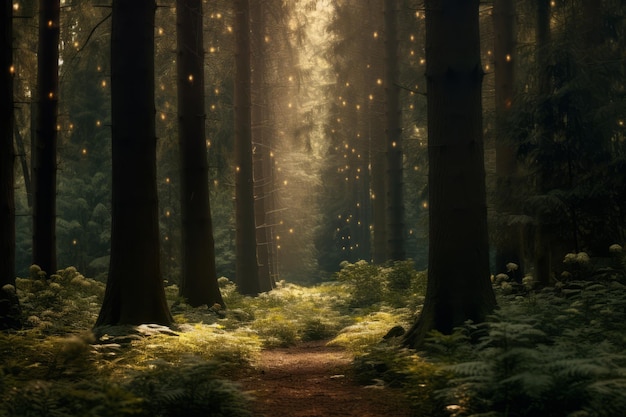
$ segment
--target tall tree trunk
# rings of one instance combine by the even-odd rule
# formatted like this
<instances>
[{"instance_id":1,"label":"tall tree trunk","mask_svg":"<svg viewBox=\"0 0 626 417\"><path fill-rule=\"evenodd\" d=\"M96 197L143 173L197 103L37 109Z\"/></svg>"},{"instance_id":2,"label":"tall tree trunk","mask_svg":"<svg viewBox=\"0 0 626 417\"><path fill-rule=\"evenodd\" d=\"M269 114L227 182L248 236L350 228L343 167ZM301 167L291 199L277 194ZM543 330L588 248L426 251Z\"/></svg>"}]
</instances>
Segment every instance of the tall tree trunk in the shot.
<instances>
[{"instance_id":1,"label":"tall tree trunk","mask_svg":"<svg viewBox=\"0 0 626 417\"><path fill-rule=\"evenodd\" d=\"M192 306L208 305L210 307L215 304L224 305L217 281L212 219L210 205L207 153L205 133L203 20L202 0L176 0L177 34L177 74L179 142L181 163L182 274L180 284L180 295Z\"/></svg>"},{"instance_id":2,"label":"tall tree trunk","mask_svg":"<svg viewBox=\"0 0 626 417\"><path fill-rule=\"evenodd\" d=\"M538 111L537 135L540 141L546 141L553 140L550 136L553 115L550 100L551 80L547 69L549 62L549 55L548 50L551 38L550 29L550 0L538 0L536 8L536 61L538 65L538 92L541 102ZM548 285L551 280L551 269L552 263L550 233L540 217L535 220L534 253L534 272L535 280L542 286ZM537 181L537 192L541 194L545 193L547 179L543 178L543 174L539 174Z\"/></svg>"},{"instance_id":3,"label":"tall tree trunk","mask_svg":"<svg viewBox=\"0 0 626 417\"><path fill-rule=\"evenodd\" d=\"M107 325L153 323L168 325L172 320L165 297L160 267L159 224L156 178L156 152L154 70L154 26L156 5L155 0L114 0L112 4L111 61L112 147L112 219L110 268L104 300L96 326Z\"/></svg>"},{"instance_id":4,"label":"tall tree trunk","mask_svg":"<svg viewBox=\"0 0 626 417\"><path fill-rule=\"evenodd\" d=\"M0 31L0 254L0 288L7 284L15 285L15 213L14 190L14 169L15 155L13 141L14 120L13 115L14 108L13 97L13 74L12 47L13 49L12 16L13 6L12 1L4 0L1 5L0 14L0 20L2 27Z\"/></svg>"},{"instance_id":5,"label":"tall tree trunk","mask_svg":"<svg viewBox=\"0 0 626 417\"><path fill-rule=\"evenodd\" d=\"M514 95L514 76L516 41L516 32L515 21L516 15L515 0L494 0L493 17L495 38L494 47L495 71L496 146L496 170L497 184L496 209L501 218L498 231L496 254L496 272L501 272L510 262L518 265L517 270L508 272L516 279L520 279L522 274L522 239L520 226L509 224L507 217L515 213L519 204L514 191L519 189L517 170L517 148L511 139L507 137L507 119L509 115Z\"/></svg>"},{"instance_id":6,"label":"tall tree trunk","mask_svg":"<svg viewBox=\"0 0 626 417\"><path fill-rule=\"evenodd\" d=\"M383 102L379 101L371 104L372 109L370 115L372 119L370 128L371 142L370 156L371 164L371 191L372 205L373 243L372 256L374 264L383 264L387 259L387 182L386 137L384 130L384 124L375 115L381 110ZM386 143L381 144L381 141Z\"/></svg>"},{"instance_id":7,"label":"tall tree trunk","mask_svg":"<svg viewBox=\"0 0 626 417\"><path fill-rule=\"evenodd\" d=\"M56 248L56 186L57 166L56 162L58 97L59 88L58 69L60 25L60 0L39 0L39 36L37 88L36 141L34 149L33 182L34 201L33 212L33 263L38 265L49 274L55 273L57 269Z\"/></svg>"},{"instance_id":8,"label":"tall tree trunk","mask_svg":"<svg viewBox=\"0 0 626 417\"><path fill-rule=\"evenodd\" d=\"M236 281L242 294L255 295L260 292L256 246L256 229L254 211L254 188L252 154L251 111L251 60L249 0L233 0L235 15L235 91L234 98L235 140L234 147L236 170L235 198L236 248Z\"/></svg>"},{"instance_id":9,"label":"tall tree trunk","mask_svg":"<svg viewBox=\"0 0 626 417\"><path fill-rule=\"evenodd\" d=\"M384 81L386 98L387 159L388 181L387 191L388 195L387 230L388 247L387 252L388 260L404 260L406 255L404 229L403 173L402 126L400 102L399 101L397 17L398 4L397 0L384 0L385 77Z\"/></svg>"},{"instance_id":10,"label":"tall tree trunk","mask_svg":"<svg viewBox=\"0 0 626 417\"><path fill-rule=\"evenodd\" d=\"M386 156L387 144L387 138L385 132L385 96L383 88L378 81L383 79L385 72L385 46L379 35L371 39L369 62L368 84L372 90L369 98L369 115L368 120L369 124L371 175L373 242L372 258L374 263L381 264L387 260L387 160ZM371 16L370 21L374 22L382 20L381 12L384 8L384 0L377 0L374 7L370 9Z\"/></svg>"},{"instance_id":11,"label":"tall tree trunk","mask_svg":"<svg viewBox=\"0 0 626 417\"><path fill-rule=\"evenodd\" d=\"M29 166L26 152L24 144L24 139L21 134L18 128L14 128L14 133L15 143L17 150L23 175L28 207L31 208L33 204L31 178L31 174ZM13 114L13 127L17 126L15 111Z\"/></svg>"},{"instance_id":12,"label":"tall tree trunk","mask_svg":"<svg viewBox=\"0 0 626 417\"><path fill-rule=\"evenodd\" d=\"M270 291L274 285L273 278L271 274L270 233L267 212L272 201L271 194L272 179L271 174L270 139L268 133L268 110L266 70L266 15L265 6L268 1L256 0L251 0L251 22L252 44L255 50L252 54L251 93L251 117L253 152L253 173L255 204L256 240L257 248L259 284L259 289L263 292Z\"/></svg>"},{"instance_id":13,"label":"tall tree trunk","mask_svg":"<svg viewBox=\"0 0 626 417\"><path fill-rule=\"evenodd\" d=\"M420 346L427 334L432 328L446 334L469 319L480 323L495 308L495 299L490 280L487 227L487 217L483 144L481 89L483 74L480 59L478 0L426 0L426 46L428 98L429 172L430 231L429 236L429 267L426 299L421 315L406 336L405 342L412 347Z\"/></svg>"},{"instance_id":14,"label":"tall tree trunk","mask_svg":"<svg viewBox=\"0 0 626 417\"><path fill-rule=\"evenodd\" d=\"M0 5L0 57L0 255L0 330L20 327L20 317L19 302L15 290L15 216L14 183L15 154L13 144L14 117L13 88L13 78L14 70L12 58L13 38L13 14L13 1L5 0Z\"/></svg>"}]
</instances>

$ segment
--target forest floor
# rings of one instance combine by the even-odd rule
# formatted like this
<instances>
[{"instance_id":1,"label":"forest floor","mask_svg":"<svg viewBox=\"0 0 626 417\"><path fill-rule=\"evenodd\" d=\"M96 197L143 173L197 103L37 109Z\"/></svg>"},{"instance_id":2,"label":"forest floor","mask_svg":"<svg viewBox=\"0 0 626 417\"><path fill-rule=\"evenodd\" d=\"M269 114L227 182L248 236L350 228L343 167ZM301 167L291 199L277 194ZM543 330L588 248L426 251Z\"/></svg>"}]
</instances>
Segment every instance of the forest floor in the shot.
<instances>
[{"instance_id":1,"label":"forest floor","mask_svg":"<svg viewBox=\"0 0 626 417\"><path fill-rule=\"evenodd\" d=\"M237 378L239 384L252 398L252 405L255 417L348 417L352 416L365 417L407 417L411 416L408 402L399 390L385 387L358 385L351 376L351 355L340 347L328 346L322 341L301 343L287 348L275 348L262 351L260 361L257 366Z\"/></svg>"}]
</instances>

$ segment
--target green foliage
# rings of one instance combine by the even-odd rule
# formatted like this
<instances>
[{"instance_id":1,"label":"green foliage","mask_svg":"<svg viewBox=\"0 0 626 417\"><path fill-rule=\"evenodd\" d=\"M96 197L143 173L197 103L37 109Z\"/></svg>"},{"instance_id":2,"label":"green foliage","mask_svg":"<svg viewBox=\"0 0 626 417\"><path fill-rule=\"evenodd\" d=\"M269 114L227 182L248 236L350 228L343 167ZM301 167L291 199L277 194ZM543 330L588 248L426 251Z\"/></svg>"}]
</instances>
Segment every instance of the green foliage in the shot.
<instances>
[{"instance_id":1,"label":"green foliage","mask_svg":"<svg viewBox=\"0 0 626 417\"><path fill-rule=\"evenodd\" d=\"M381 303L394 307L414 306L421 301L421 296L425 295L426 283L426 274L415 271L412 261L393 262L388 266L381 266L368 263L364 261L359 261L353 264L346 262L342 263L342 269L333 275L338 281L348 286L349 290L348 306L352 308L369 308L376 307Z\"/></svg>"},{"instance_id":2,"label":"green foliage","mask_svg":"<svg viewBox=\"0 0 626 417\"><path fill-rule=\"evenodd\" d=\"M528 176L528 190L512 187L514 192L526 199L525 212L565 248L584 249L596 254L606 255L608 245L623 238L624 234L624 166L624 129L622 117L625 104L622 88L615 80L623 79L626 68L621 58L625 44L617 38L624 28L623 9L617 4L607 4L597 8L599 21L595 32L596 40L588 37L589 13L580 13L580 4L565 4L554 14L564 24L551 28L550 41L539 48L520 48L520 63L535 63L533 68L522 68L519 86L524 93L517 96L512 109L508 134L519 144L519 152L533 175ZM543 78L546 86L540 87Z\"/></svg>"},{"instance_id":3,"label":"green foliage","mask_svg":"<svg viewBox=\"0 0 626 417\"><path fill-rule=\"evenodd\" d=\"M243 309L249 311L254 318L250 325L262 339L265 346L284 346L293 344L298 341L319 340L331 338L350 322L348 318L342 316L338 310L338 305L342 297L346 295L346 289L332 283L306 288L282 282L271 292L262 294L256 298L248 300L248 307Z\"/></svg>"},{"instance_id":4,"label":"green foliage","mask_svg":"<svg viewBox=\"0 0 626 417\"><path fill-rule=\"evenodd\" d=\"M167 334L158 334L148 337L140 337L133 340L128 348L113 366L123 363L136 368L149 368L152 361L159 360L171 363L177 363L182 356L191 355L207 360L214 360L234 368L248 365L256 359L261 349L262 343L258 336L252 329L245 327L227 330L221 324L209 324L197 323L180 325L178 331L175 336Z\"/></svg>"},{"instance_id":5,"label":"green foliage","mask_svg":"<svg viewBox=\"0 0 626 417\"><path fill-rule=\"evenodd\" d=\"M400 346L396 343L380 343L370 348L366 353L355 357L354 368L359 382L368 385L395 387L401 387L411 402L414 417L443 417L448 415L444 409L445 403L439 399L437 394L440 390L445 388L450 375L442 369L440 365L430 362L416 353Z\"/></svg>"},{"instance_id":6,"label":"green foliage","mask_svg":"<svg viewBox=\"0 0 626 417\"><path fill-rule=\"evenodd\" d=\"M97 342L89 331L97 316L104 291L103 283L84 277L73 268L67 268L47 278L36 265L30 269L30 277L17 279L17 289L27 321L24 331L0 335L0 387L0 415L89 415L98 416L153 415L155 397L146 398L140 389L130 388L131 381L146 381L144 385L160 388L159 404L169 402L172 409L181 408L177 404L202 403L213 395L236 395L236 387L208 375L203 381L203 391L185 393L185 385L191 382L180 372L187 371L201 373L207 370L208 363L218 362L224 365L210 374L225 373L254 364L262 347L291 344L301 340L316 340L330 338L353 321L339 312L340 300L347 295L347 287L334 282L310 288L280 283L275 291L254 298L241 296L232 282L225 278L218 280L229 309L225 311L207 307L193 308L180 301L177 286L166 286L166 295L177 322L174 331L159 332L146 336L129 329L108 330ZM219 412L229 416L238 411L224 405ZM176 374L171 380L164 377L170 370ZM29 414L25 410L30 402L35 404ZM242 403L232 400L233 408ZM192 364L186 357L195 357ZM174 372L179 367L184 370Z\"/></svg>"},{"instance_id":7,"label":"green foliage","mask_svg":"<svg viewBox=\"0 0 626 417\"><path fill-rule=\"evenodd\" d=\"M345 262L341 264L342 269L335 274L336 279L341 282L346 283L350 288L350 307L368 307L383 301L384 282L381 276L380 267L370 264L365 261L359 261L353 264Z\"/></svg>"},{"instance_id":8,"label":"green foliage","mask_svg":"<svg viewBox=\"0 0 626 417\"><path fill-rule=\"evenodd\" d=\"M377 346L390 329L398 325L407 325L411 315L407 309L393 309L387 308L387 309L370 313L363 316L359 316L355 317L356 323L346 327L330 342L330 344L344 347L354 354L363 354L373 347Z\"/></svg>"},{"instance_id":9,"label":"green foliage","mask_svg":"<svg viewBox=\"0 0 626 417\"><path fill-rule=\"evenodd\" d=\"M33 265L30 269L31 278L16 278L16 287L25 319L25 326L46 334L52 334L70 331L80 331L90 328L96 320L104 293L104 284L89 278L85 277L72 267L61 270L47 278L37 265Z\"/></svg>"},{"instance_id":10,"label":"green foliage","mask_svg":"<svg viewBox=\"0 0 626 417\"><path fill-rule=\"evenodd\" d=\"M626 403L626 357L622 354L626 346L626 292L618 271L622 252L616 253L615 268L599 276L602 280L591 281L571 280L560 282L553 288L545 288L540 292L533 292L531 280L525 279L521 292L510 291L500 280L496 285L500 309L483 324L467 323L450 334L431 333L421 353L404 350L398 338L382 339L386 331L398 324L404 325L414 319L406 310L385 308L354 319L356 323L345 328L331 343L343 346L355 353L354 369L359 382L379 386L400 386L410 399L416 416L555 416L584 416L605 417L621 415ZM576 260L566 268L578 268L575 276L586 277L595 272L588 266L596 261L577 254L569 257Z\"/></svg>"},{"instance_id":11,"label":"green foliage","mask_svg":"<svg viewBox=\"0 0 626 417\"><path fill-rule=\"evenodd\" d=\"M511 298L500 303L502 307L487 323L458 330L457 334L467 334L458 339L463 345L464 358L444 350L429 350L429 354L448 364L444 369L454 374L449 386L440 392L454 416L562 416L567 415L614 416L619 414L626 404L626 357L622 353L625 346L623 317L626 300L622 284L577 282L556 290L548 290L532 296ZM442 345L449 336L434 335L429 346ZM469 340L478 340L470 345ZM450 362L449 355L456 359Z\"/></svg>"},{"instance_id":12,"label":"green foliage","mask_svg":"<svg viewBox=\"0 0 626 417\"><path fill-rule=\"evenodd\" d=\"M61 383L36 380L28 383L20 389L14 389L0 409L0 416L49 417L74 416L109 417L147 415L142 413L143 400L118 385L108 381L101 382L97 381L65 382Z\"/></svg>"},{"instance_id":13,"label":"green foliage","mask_svg":"<svg viewBox=\"0 0 626 417\"><path fill-rule=\"evenodd\" d=\"M128 389L140 398L144 398L145 410L141 415L155 417L247 417L252 415L248 407L248 398L232 383L221 379L217 376L218 366L213 362L208 362L192 358L188 358L175 365L162 361L153 362L150 369L135 376L128 385Z\"/></svg>"}]
</instances>

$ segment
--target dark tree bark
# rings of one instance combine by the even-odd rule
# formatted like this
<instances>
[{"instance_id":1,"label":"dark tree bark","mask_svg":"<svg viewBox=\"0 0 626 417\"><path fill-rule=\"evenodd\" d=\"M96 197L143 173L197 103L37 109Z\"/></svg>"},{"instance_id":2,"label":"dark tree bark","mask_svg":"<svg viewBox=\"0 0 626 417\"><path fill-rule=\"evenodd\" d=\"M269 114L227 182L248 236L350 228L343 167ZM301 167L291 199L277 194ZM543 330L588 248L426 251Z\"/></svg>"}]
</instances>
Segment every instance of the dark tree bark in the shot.
<instances>
[{"instance_id":1,"label":"dark tree bark","mask_svg":"<svg viewBox=\"0 0 626 417\"><path fill-rule=\"evenodd\" d=\"M156 5L155 0L114 0L112 4L111 63L112 138L112 220L110 268L104 301L95 326L108 325L153 323L168 325L173 321L166 302L160 266L157 189L156 184L156 148L154 86L154 24Z\"/></svg>"},{"instance_id":2,"label":"dark tree bark","mask_svg":"<svg viewBox=\"0 0 626 417\"><path fill-rule=\"evenodd\" d=\"M37 91L36 134L34 151L33 180L33 263L49 274L55 273L57 269L56 248L56 220L57 132L58 96L59 88L58 70L60 23L60 0L39 0L39 19Z\"/></svg>"},{"instance_id":3,"label":"dark tree bark","mask_svg":"<svg viewBox=\"0 0 626 417\"><path fill-rule=\"evenodd\" d=\"M480 59L478 0L426 0L426 47L428 95L427 99L429 144L429 201L430 205L429 264L426 300L419 318L407 334L404 342L411 347L420 346L428 332L434 329L447 334L467 320L481 322L495 308L495 297L491 286L488 253L487 218L483 145L481 89L483 74Z\"/></svg>"},{"instance_id":4,"label":"dark tree bark","mask_svg":"<svg viewBox=\"0 0 626 417\"><path fill-rule=\"evenodd\" d=\"M517 271L510 271L518 281L522 275L522 238L520 225L511 225L507 220L507 216L515 213L520 205L513 191L519 189L517 170L517 148L511 139L507 137L507 125L506 121L511 109L514 93L514 76L516 41L516 21L515 0L495 0L493 12L495 40L494 45L495 73L496 145L496 170L497 184L496 209L501 218L497 233L496 264L497 272L502 272L508 263L515 263L518 267Z\"/></svg>"},{"instance_id":5,"label":"dark tree bark","mask_svg":"<svg viewBox=\"0 0 626 417\"><path fill-rule=\"evenodd\" d=\"M14 129L15 146L18 153L24 182L27 198L27 203L29 208L32 208L33 204L32 190L31 179L31 174L29 166L26 152L24 144L24 139L20 133L19 129ZM17 126L15 111L13 114L13 126Z\"/></svg>"},{"instance_id":6,"label":"dark tree bark","mask_svg":"<svg viewBox=\"0 0 626 417\"><path fill-rule=\"evenodd\" d=\"M371 176L373 237L372 258L374 263L381 264L387 260L387 139L385 132L385 96L383 88L377 81L383 79L385 71L385 46L379 36L371 41L369 47L370 55L368 84L372 89L372 94L369 98L369 120ZM381 10L384 10L384 0L378 0L375 6L370 9L373 15L369 21L381 20Z\"/></svg>"},{"instance_id":7,"label":"dark tree bark","mask_svg":"<svg viewBox=\"0 0 626 417\"><path fill-rule=\"evenodd\" d=\"M256 246L256 230L254 210L254 192L251 120L251 61L249 0L233 0L235 15L235 83L234 106L235 131L234 148L236 169L235 200L236 246L236 280L239 290L242 294L255 295L260 292Z\"/></svg>"},{"instance_id":8,"label":"dark tree bark","mask_svg":"<svg viewBox=\"0 0 626 417\"><path fill-rule=\"evenodd\" d=\"M224 305L217 281L212 220L210 206L207 153L205 131L203 23L202 0L176 0L177 32L177 51L178 122L181 163L182 273L180 284L180 295L192 306L208 305L210 307L215 304Z\"/></svg>"},{"instance_id":9,"label":"dark tree bark","mask_svg":"<svg viewBox=\"0 0 626 417\"><path fill-rule=\"evenodd\" d=\"M397 18L398 5L396 0L384 0L385 77L384 81L386 98L387 168L388 172L387 201L388 206L387 219L387 233L388 245L387 254L388 260L404 260L406 255L404 229L403 173L402 126L400 101L399 100Z\"/></svg>"},{"instance_id":10,"label":"dark tree bark","mask_svg":"<svg viewBox=\"0 0 626 417\"><path fill-rule=\"evenodd\" d=\"M14 117L13 88L13 78L14 72L12 58L13 36L12 23L13 1L4 0L0 6L0 68L0 255L0 330L20 327L20 317L19 303L15 290L15 216L14 183L15 154L13 144Z\"/></svg>"},{"instance_id":11,"label":"dark tree bark","mask_svg":"<svg viewBox=\"0 0 626 417\"><path fill-rule=\"evenodd\" d=\"M273 184L271 172L270 139L268 132L268 111L269 107L266 74L266 61L267 51L265 38L266 32L266 0L251 0L251 24L252 42L254 53L252 53L251 94L251 116L253 155L256 237L258 263L259 289L263 292L270 291L275 285L271 272L270 229L267 213L271 208L271 188Z\"/></svg>"},{"instance_id":12,"label":"dark tree bark","mask_svg":"<svg viewBox=\"0 0 626 417\"><path fill-rule=\"evenodd\" d=\"M548 69L549 61L549 55L548 50L551 39L550 26L550 0L538 0L536 8L536 61L538 65L538 91L541 101L538 110L537 135L540 141L551 141L550 134L553 116L550 100L551 80ZM551 237L546 225L542 224L542 218L536 219L534 235L534 268L535 280L542 286L550 285L551 277L552 262L551 243ZM539 174L537 180L537 192L543 195L546 191L547 178L543 178L543 174Z\"/></svg>"},{"instance_id":13,"label":"dark tree bark","mask_svg":"<svg viewBox=\"0 0 626 417\"><path fill-rule=\"evenodd\" d=\"M7 284L15 285L15 214L14 191L14 168L15 154L13 144L13 111L14 107L13 98L13 91L12 32L12 10L13 5L11 1L3 1L0 10L0 20L2 27L0 31L0 254L0 288Z\"/></svg>"}]
</instances>

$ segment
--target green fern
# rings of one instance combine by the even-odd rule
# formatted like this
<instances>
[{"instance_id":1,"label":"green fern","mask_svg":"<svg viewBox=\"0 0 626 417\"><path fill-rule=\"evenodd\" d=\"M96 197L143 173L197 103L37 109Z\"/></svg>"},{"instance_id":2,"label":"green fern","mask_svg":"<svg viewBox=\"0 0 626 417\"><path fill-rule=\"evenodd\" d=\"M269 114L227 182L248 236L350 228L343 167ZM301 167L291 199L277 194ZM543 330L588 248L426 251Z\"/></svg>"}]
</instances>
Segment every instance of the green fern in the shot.
<instances>
[{"instance_id":1,"label":"green fern","mask_svg":"<svg viewBox=\"0 0 626 417\"><path fill-rule=\"evenodd\" d=\"M537 295L532 305L525 301L499 304L503 307L483 326L476 327L486 329L463 361L446 367L454 376L450 381L450 386L440 391L440 395L446 400L454 416L538 416L557 417L573 415L585 415L597 417L613 417L620 414L615 410L622 410L626 400L626 357L620 353L625 345L617 345L608 339L601 340L600 336L604 327L600 318L609 304L616 308L623 296L611 293L609 300L602 298L611 292L604 284L582 284L564 299L549 293Z\"/></svg>"},{"instance_id":2,"label":"green fern","mask_svg":"<svg viewBox=\"0 0 626 417\"><path fill-rule=\"evenodd\" d=\"M217 377L218 366L214 363L201 360L197 358L188 358L180 364L172 365L163 361L155 361L152 365L152 369L136 374L128 385L128 389L136 395L145 399L146 415L156 417L251 417L247 397L232 383L221 379Z\"/></svg>"}]
</instances>

